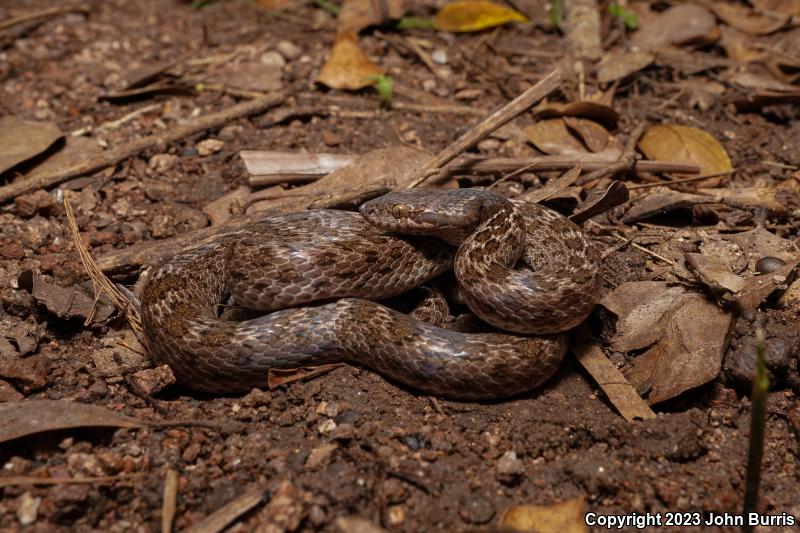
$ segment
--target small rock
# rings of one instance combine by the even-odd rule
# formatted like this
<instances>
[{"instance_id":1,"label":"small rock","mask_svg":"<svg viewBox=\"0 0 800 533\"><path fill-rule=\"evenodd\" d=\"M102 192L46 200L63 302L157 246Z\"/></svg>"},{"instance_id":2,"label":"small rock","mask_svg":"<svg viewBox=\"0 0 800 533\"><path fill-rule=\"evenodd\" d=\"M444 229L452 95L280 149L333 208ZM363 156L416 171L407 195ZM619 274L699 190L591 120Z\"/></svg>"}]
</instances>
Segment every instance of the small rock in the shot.
<instances>
[{"instance_id":1,"label":"small rock","mask_svg":"<svg viewBox=\"0 0 800 533\"><path fill-rule=\"evenodd\" d=\"M334 443L328 443L313 449L312 449L306 460L305 465L306 469L313 469L328 464L332 453L338 448L338 445Z\"/></svg>"},{"instance_id":2,"label":"small rock","mask_svg":"<svg viewBox=\"0 0 800 533\"><path fill-rule=\"evenodd\" d=\"M494 516L496 512L491 502L482 496L474 494L461 500L461 506L459 510L459 516L466 522L471 524L480 525L488 523Z\"/></svg>"},{"instance_id":3,"label":"small rock","mask_svg":"<svg viewBox=\"0 0 800 533\"><path fill-rule=\"evenodd\" d=\"M25 492L18 498L17 505L17 517L21 525L24 526L30 525L36 521L38 509L41 502L41 497L33 497L30 492Z\"/></svg>"},{"instance_id":4,"label":"small rock","mask_svg":"<svg viewBox=\"0 0 800 533\"><path fill-rule=\"evenodd\" d=\"M268 51L261 55L260 59L261 63L268 66L277 67L283 67L286 63L285 59L279 52L275 51Z\"/></svg>"},{"instance_id":5,"label":"small rock","mask_svg":"<svg viewBox=\"0 0 800 533\"><path fill-rule=\"evenodd\" d=\"M132 332L127 331L116 335L109 335L103 338L101 347L93 352L92 357L96 367L95 374L103 378L120 376L138 370L145 368L150 364L147 356L143 355L145 351Z\"/></svg>"},{"instance_id":6,"label":"small rock","mask_svg":"<svg viewBox=\"0 0 800 533\"><path fill-rule=\"evenodd\" d=\"M148 162L148 167L158 173L162 173L172 169L177 163L179 159L176 155L165 153L153 155Z\"/></svg>"},{"instance_id":7,"label":"small rock","mask_svg":"<svg viewBox=\"0 0 800 533\"><path fill-rule=\"evenodd\" d=\"M328 130L323 130L321 134L323 142L328 146L338 146L342 140L340 136L336 133L332 131Z\"/></svg>"},{"instance_id":8,"label":"small rock","mask_svg":"<svg viewBox=\"0 0 800 533\"><path fill-rule=\"evenodd\" d=\"M220 130L218 135L221 140L227 142L233 141L243 133L244 129L241 125L235 124L233 125L229 125L224 127Z\"/></svg>"},{"instance_id":9,"label":"small rock","mask_svg":"<svg viewBox=\"0 0 800 533\"><path fill-rule=\"evenodd\" d=\"M405 511L403 507L399 505L393 505L388 507L386 512L388 524L392 526L398 526L404 523L405 519Z\"/></svg>"},{"instance_id":10,"label":"small rock","mask_svg":"<svg viewBox=\"0 0 800 533\"><path fill-rule=\"evenodd\" d=\"M474 100L480 98L483 92L479 89L464 89L459 91L454 95L456 99L463 100Z\"/></svg>"},{"instance_id":11,"label":"small rock","mask_svg":"<svg viewBox=\"0 0 800 533\"><path fill-rule=\"evenodd\" d=\"M440 48L436 48L431 54L431 59L436 63L442 65L447 64L448 58L446 50Z\"/></svg>"},{"instance_id":12,"label":"small rock","mask_svg":"<svg viewBox=\"0 0 800 533\"><path fill-rule=\"evenodd\" d=\"M11 402L21 400L25 396L20 393L9 383L3 380L0 380L0 403L5 402Z\"/></svg>"},{"instance_id":13,"label":"small rock","mask_svg":"<svg viewBox=\"0 0 800 533\"><path fill-rule=\"evenodd\" d=\"M308 518L311 523L318 528L322 526L326 523L327 517L325 511L318 505L313 505L309 510Z\"/></svg>"},{"instance_id":14,"label":"small rock","mask_svg":"<svg viewBox=\"0 0 800 533\"><path fill-rule=\"evenodd\" d=\"M18 357L3 357L0 361L0 377L14 384L23 390L26 394L43 388L47 383L47 364L43 357L39 356L31 356L26 358Z\"/></svg>"},{"instance_id":15,"label":"small rock","mask_svg":"<svg viewBox=\"0 0 800 533\"><path fill-rule=\"evenodd\" d=\"M303 491L297 489L288 481L283 481L279 487L273 494L269 503L264 510L264 516L268 518L269 523L280 527L279 531L283 531L290 532L298 529L303 517L303 506L304 495Z\"/></svg>"},{"instance_id":16,"label":"small rock","mask_svg":"<svg viewBox=\"0 0 800 533\"><path fill-rule=\"evenodd\" d=\"M222 150L225 144L223 141L216 139L205 139L197 144L197 153L202 157L204 157L220 151Z\"/></svg>"},{"instance_id":17,"label":"small rock","mask_svg":"<svg viewBox=\"0 0 800 533\"><path fill-rule=\"evenodd\" d=\"M53 213L57 208L57 204L55 198L49 193L43 190L38 190L33 193L16 197L14 202L17 213L21 218L29 218L40 212L44 214Z\"/></svg>"},{"instance_id":18,"label":"small rock","mask_svg":"<svg viewBox=\"0 0 800 533\"><path fill-rule=\"evenodd\" d=\"M508 451L501 456L496 465L496 479L502 483L510 485L518 482L524 474L524 466L521 460L520 461L514 451Z\"/></svg>"},{"instance_id":19,"label":"small rock","mask_svg":"<svg viewBox=\"0 0 800 533\"><path fill-rule=\"evenodd\" d=\"M25 250L20 243L15 241L3 243L0 247L0 257L5 260L9 261L14 260L19 260L23 258L25 254Z\"/></svg>"},{"instance_id":20,"label":"small rock","mask_svg":"<svg viewBox=\"0 0 800 533\"><path fill-rule=\"evenodd\" d=\"M329 433L337 428L337 424L331 419L326 419L319 424L317 429L319 433L324 434Z\"/></svg>"},{"instance_id":21,"label":"small rock","mask_svg":"<svg viewBox=\"0 0 800 533\"><path fill-rule=\"evenodd\" d=\"M352 425L347 423L337 425L339 426L330 433L331 438L335 440L340 441L346 442L352 440L354 437L354 429Z\"/></svg>"},{"instance_id":22,"label":"small rock","mask_svg":"<svg viewBox=\"0 0 800 533\"><path fill-rule=\"evenodd\" d=\"M337 518L334 524L336 526L336 530L341 533L387 533L387 531L369 520L353 516L348 517L341 517Z\"/></svg>"},{"instance_id":23,"label":"small rock","mask_svg":"<svg viewBox=\"0 0 800 533\"><path fill-rule=\"evenodd\" d=\"M404 502L409 497L409 490L406 484L395 478L388 478L382 482L381 488L381 492L384 496L388 504L396 504Z\"/></svg>"},{"instance_id":24,"label":"small rock","mask_svg":"<svg viewBox=\"0 0 800 533\"><path fill-rule=\"evenodd\" d=\"M286 60L292 60L296 59L302 55L302 49L294 43L287 40L283 40L276 44L276 51L281 54Z\"/></svg>"},{"instance_id":25,"label":"small rock","mask_svg":"<svg viewBox=\"0 0 800 533\"><path fill-rule=\"evenodd\" d=\"M422 89L427 92L433 92L437 88L437 84L435 79L430 78L425 80L424 80L422 84Z\"/></svg>"},{"instance_id":26,"label":"small rock","mask_svg":"<svg viewBox=\"0 0 800 533\"><path fill-rule=\"evenodd\" d=\"M152 395L157 393L176 382L175 376L171 369L168 365L162 365L156 368L138 371L132 376L132 380L148 395Z\"/></svg>"}]
</instances>

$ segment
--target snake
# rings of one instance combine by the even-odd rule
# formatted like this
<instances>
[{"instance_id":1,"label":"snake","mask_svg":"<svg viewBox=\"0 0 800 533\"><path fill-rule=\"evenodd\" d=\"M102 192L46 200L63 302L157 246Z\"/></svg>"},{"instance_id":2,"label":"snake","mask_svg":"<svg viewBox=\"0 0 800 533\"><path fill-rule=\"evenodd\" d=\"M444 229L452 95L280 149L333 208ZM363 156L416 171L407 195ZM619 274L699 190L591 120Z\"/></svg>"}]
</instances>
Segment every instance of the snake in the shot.
<instances>
[{"instance_id":1,"label":"snake","mask_svg":"<svg viewBox=\"0 0 800 533\"><path fill-rule=\"evenodd\" d=\"M588 236L568 218L544 206L508 199L488 190L419 188L393 192L362 204L358 212L324 209L270 216L181 251L154 268L141 291L141 313L144 344L157 365L168 364L179 383L191 389L214 393L238 393L265 386L269 371L342 362L362 366L425 393L462 400L485 400L513 396L540 386L555 373L568 349L564 332L585 320L597 301L600 283L601 258ZM457 295L475 315L493 327L490 332L462 333L431 324L380 303L405 293L452 269L458 284ZM244 321L225 320L219 311L228 302L266 314Z\"/></svg>"}]
</instances>

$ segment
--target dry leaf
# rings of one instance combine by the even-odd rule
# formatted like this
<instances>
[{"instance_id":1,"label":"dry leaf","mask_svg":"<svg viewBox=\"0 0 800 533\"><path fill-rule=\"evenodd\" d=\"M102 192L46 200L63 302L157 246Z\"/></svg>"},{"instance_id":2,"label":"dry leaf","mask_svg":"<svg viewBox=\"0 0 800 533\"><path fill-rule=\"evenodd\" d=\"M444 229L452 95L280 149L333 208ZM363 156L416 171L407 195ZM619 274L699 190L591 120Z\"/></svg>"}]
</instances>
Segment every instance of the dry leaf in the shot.
<instances>
[{"instance_id":1,"label":"dry leaf","mask_svg":"<svg viewBox=\"0 0 800 533\"><path fill-rule=\"evenodd\" d=\"M93 427L115 427L134 428L145 426L145 422L113 412L101 407L63 400L28 400L20 402L10 402L0 404L0 443L35 434L50 431L76 428Z\"/></svg>"},{"instance_id":2,"label":"dry leaf","mask_svg":"<svg viewBox=\"0 0 800 533\"><path fill-rule=\"evenodd\" d=\"M529 21L524 15L510 8L486 0L460 0L445 5L437 14L434 20L435 27L440 30L454 32L462 32L477 31L511 22L525 22Z\"/></svg>"},{"instance_id":3,"label":"dry leaf","mask_svg":"<svg viewBox=\"0 0 800 533\"><path fill-rule=\"evenodd\" d=\"M102 151L96 140L86 137L81 137L69 136L65 138L65 143L64 147L54 153L41 163L37 165L25 174L26 179L32 179L42 175L54 173L61 169L70 167L82 161L89 159Z\"/></svg>"},{"instance_id":4,"label":"dry leaf","mask_svg":"<svg viewBox=\"0 0 800 533\"><path fill-rule=\"evenodd\" d=\"M718 1L711 4L711 8L717 16L730 26L739 30L756 35L760 35L772 33L782 28L789 22L790 16L786 14L782 14L774 12L761 12L747 7L743 5L729 2L722 2Z\"/></svg>"},{"instance_id":5,"label":"dry leaf","mask_svg":"<svg viewBox=\"0 0 800 533\"><path fill-rule=\"evenodd\" d=\"M610 106L600 102L585 100L567 103L552 103L546 102L539 105L533 110L538 117L546 119L567 116L580 117L602 123L608 126L614 126L619 118L619 114Z\"/></svg>"},{"instance_id":6,"label":"dry leaf","mask_svg":"<svg viewBox=\"0 0 800 533\"><path fill-rule=\"evenodd\" d=\"M622 79L649 66L654 61L655 57L651 52L640 50L628 52L610 52L606 53L597 65L597 73L598 81L603 84Z\"/></svg>"},{"instance_id":7,"label":"dry leaf","mask_svg":"<svg viewBox=\"0 0 800 533\"><path fill-rule=\"evenodd\" d=\"M591 152L596 153L600 152L608 146L611 136L609 132L604 127L597 123L586 119L571 117L564 117L562 120L571 132L575 134Z\"/></svg>"},{"instance_id":8,"label":"dry leaf","mask_svg":"<svg viewBox=\"0 0 800 533\"><path fill-rule=\"evenodd\" d=\"M593 147L598 145L597 137L605 133L607 141L603 150L596 153L591 152L579 136L574 135L567 126L565 119L552 119L540 121L523 129L529 141L538 149L546 154L555 155L582 155L581 159L585 161L591 160L604 161L615 161L621 153L621 146L618 140L612 136L601 126L595 123L591 126L587 126L581 119L573 120L572 125L578 125L584 135L592 138Z\"/></svg>"},{"instance_id":9,"label":"dry leaf","mask_svg":"<svg viewBox=\"0 0 800 533\"><path fill-rule=\"evenodd\" d=\"M646 50L656 50L668 45L703 44L715 42L719 37L719 32L714 15L703 7L693 4L680 4L663 11L651 20L642 23L632 38L632 43L639 48Z\"/></svg>"},{"instance_id":10,"label":"dry leaf","mask_svg":"<svg viewBox=\"0 0 800 533\"><path fill-rule=\"evenodd\" d=\"M317 81L333 89L341 89L356 90L375 84L374 76L382 75L384 71L378 66L371 62L360 48L357 33L346 31L338 34L329 58L318 75Z\"/></svg>"},{"instance_id":11,"label":"dry leaf","mask_svg":"<svg viewBox=\"0 0 800 533\"><path fill-rule=\"evenodd\" d=\"M610 350L626 352L650 347L647 351L635 359L631 368L623 373L635 384L651 405L674 397L690 389L704 384L716 378L721 367L731 316L698 293L691 293L680 287L671 287L665 282L625 282L603 298L600 304L616 316L614 333L609 340Z\"/></svg>"},{"instance_id":12,"label":"dry leaf","mask_svg":"<svg viewBox=\"0 0 800 533\"><path fill-rule=\"evenodd\" d=\"M0 117L0 148L0 174L19 164L36 156L45 151L63 136L57 125L51 122L40 122L25 120L12 115Z\"/></svg>"},{"instance_id":13,"label":"dry leaf","mask_svg":"<svg viewBox=\"0 0 800 533\"><path fill-rule=\"evenodd\" d=\"M388 21L401 18L407 10L407 2L403 0L382 0L378 2L370 0L345 0L338 18L338 28L340 32L346 31L357 33L369 26L379 25Z\"/></svg>"},{"instance_id":14,"label":"dry leaf","mask_svg":"<svg viewBox=\"0 0 800 533\"><path fill-rule=\"evenodd\" d=\"M583 533L588 531L584 518L584 501L582 497L579 497L549 506L527 505L512 507L506 510L501 519L500 525L501 531L525 533Z\"/></svg>"},{"instance_id":15,"label":"dry leaf","mask_svg":"<svg viewBox=\"0 0 800 533\"><path fill-rule=\"evenodd\" d=\"M678 125L655 125L647 131L639 142L639 147L648 158L690 162L699 165L702 174L711 174L727 172L733 169L728 154L718 141L707 132L693 127ZM721 178L711 178L700 183L712 186L719 185Z\"/></svg>"},{"instance_id":16,"label":"dry leaf","mask_svg":"<svg viewBox=\"0 0 800 533\"><path fill-rule=\"evenodd\" d=\"M679 210L690 209L694 206L709 203L714 203L716 199L703 195L684 193L664 187L654 187L643 197L639 197L625 215L623 219L625 224L632 224L639 221Z\"/></svg>"},{"instance_id":17,"label":"dry leaf","mask_svg":"<svg viewBox=\"0 0 800 533\"><path fill-rule=\"evenodd\" d=\"M751 2L760 12L776 12L800 17L800 0L751 0Z\"/></svg>"}]
</instances>

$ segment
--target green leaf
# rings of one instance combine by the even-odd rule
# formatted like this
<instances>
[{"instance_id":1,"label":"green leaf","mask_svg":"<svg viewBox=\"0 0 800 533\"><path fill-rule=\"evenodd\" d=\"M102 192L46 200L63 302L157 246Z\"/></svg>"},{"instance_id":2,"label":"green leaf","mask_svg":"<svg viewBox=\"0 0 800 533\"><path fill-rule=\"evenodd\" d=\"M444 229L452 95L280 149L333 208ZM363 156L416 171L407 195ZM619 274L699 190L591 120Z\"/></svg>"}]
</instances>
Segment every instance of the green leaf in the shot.
<instances>
[{"instance_id":1,"label":"green leaf","mask_svg":"<svg viewBox=\"0 0 800 533\"><path fill-rule=\"evenodd\" d=\"M338 5L328 0L314 0L314 3L318 6L328 11L334 15L338 16L341 11L341 6Z\"/></svg>"},{"instance_id":2,"label":"green leaf","mask_svg":"<svg viewBox=\"0 0 800 533\"><path fill-rule=\"evenodd\" d=\"M389 76L382 75L378 76L371 76L368 78L375 81L375 87L381 99L381 106L387 109L391 108L393 99L393 79Z\"/></svg>"},{"instance_id":3,"label":"green leaf","mask_svg":"<svg viewBox=\"0 0 800 533\"><path fill-rule=\"evenodd\" d=\"M562 20L564 19L564 0L554 0L551 5L548 11L548 18L553 26L560 29Z\"/></svg>"},{"instance_id":4,"label":"green leaf","mask_svg":"<svg viewBox=\"0 0 800 533\"><path fill-rule=\"evenodd\" d=\"M397 22L396 27L397 30L415 29L431 29L435 27L433 19L426 19L415 17L403 17Z\"/></svg>"},{"instance_id":5,"label":"green leaf","mask_svg":"<svg viewBox=\"0 0 800 533\"><path fill-rule=\"evenodd\" d=\"M608 5L608 11L611 15L620 19L629 30L636 30L638 27L638 20L634 13L625 6L613 3Z\"/></svg>"}]
</instances>

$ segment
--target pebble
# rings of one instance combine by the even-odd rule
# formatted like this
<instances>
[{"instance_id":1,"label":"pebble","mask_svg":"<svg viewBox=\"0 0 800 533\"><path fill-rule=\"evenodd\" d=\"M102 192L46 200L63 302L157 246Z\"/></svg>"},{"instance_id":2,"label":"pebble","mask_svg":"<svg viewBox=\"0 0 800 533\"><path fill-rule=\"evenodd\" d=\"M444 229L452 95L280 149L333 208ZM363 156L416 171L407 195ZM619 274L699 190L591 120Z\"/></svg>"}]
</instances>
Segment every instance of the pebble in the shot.
<instances>
[{"instance_id":1,"label":"pebble","mask_svg":"<svg viewBox=\"0 0 800 533\"><path fill-rule=\"evenodd\" d=\"M166 153L160 153L151 157L148 162L148 168L149 168L159 173L162 173L172 169L178 161L178 156Z\"/></svg>"},{"instance_id":2,"label":"pebble","mask_svg":"<svg viewBox=\"0 0 800 533\"><path fill-rule=\"evenodd\" d=\"M337 449L338 445L334 443L327 443L311 450L306 460L305 465L306 469L313 469L328 464L333 451Z\"/></svg>"},{"instance_id":3,"label":"pebble","mask_svg":"<svg viewBox=\"0 0 800 533\"><path fill-rule=\"evenodd\" d=\"M398 526L404 523L405 519L405 511L403 507L399 505L394 505L387 508L387 521L389 525L394 526Z\"/></svg>"},{"instance_id":4,"label":"pebble","mask_svg":"<svg viewBox=\"0 0 800 533\"><path fill-rule=\"evenodd\" d=\"M33 497L30 492L25 492L18 498L16 515L19 521L22 526L26 526L32 524L36 521L39 506L42 501L40 497Z\"/></svg>"},{"instance_id":5,"label":"pebble","mask_svg":"<svg viewBox=\"0 0 800 533\"><path fill-rule=\"evenodd\" d=\"M756 263L755 267L757 272L763 274L771 273L776 271L786 265L785 261L777 257L771 256L766 256L759 259Z\"/></svg>"},{"instance_id":6,"label":"pebble","mask_svg":"<svg viewBox=\"0 0 800 533\"><path fill-rule=\"evenodd\" d=\"M302 55L302 50L299 46L292 42L287 40L281 40L276 46L277 52L281 54L286 60L292 60L296 59Z\"/></svg>"},{"instance_id":7,"label":"pebble","mask_svg":"<svg viewBox=\"0 0 800 533\"><path fill-rule=\"evenodd\" d=\"M509 485L513 484L519 481L524 474L524 465L514 451L508 451L501 456L496 465L496 477L499 482Z\"/></svg>"},{"instance_id":8,"label":"pebble","mask_svg":"<svg viewBox=\"0 0 800 533\"><path fill-rule=\"evenodd\" d=\"M446 50L440 48L436 48L431 54L431 58L434 62L438 64L443 65L447 64L448 58Z\"/></svg>"},{"instance_id":9,"label":"pebble","mask_svg":"<svg viewBox=\"0 0 800 533\"><path fill-rule=\"evenodd\" d=\"M480 525L485 524L492 520L496 512L491 502L484 497L479 495L472 495L461 500L461 506L459 510L459 516L466 522L471 524Z\"/></svg>"},{"instance_id":10,"label":"pebble","mask_svg":"<svg viewBox=\"0 0 800 533\"><path fill-rule=\"evenodd\" d=\"M147 395L152 395L157 393L176 382L174 374L168 365L162 365L153 369L147 369L139 371L133 374L132 381L138 385Z\"/></svg>"},{"instance_id":11,"label":"pebble","mask_svg":"<svg viewBox=\"0 0 800 533\"><path fill-rule=\"evenodd\" d=\"M205 139L197 144L197 153L202 157L204 157L220 151L222 150L225 144L223 141L216 139Z\"/></svg>"},{"instance_id":12,"label":"pebble","mask_svg":"<svg viewBox=\"0 0 800 533\"><path fill-rule=\"evenodd\" d=\"M266 66L282 68L286 64L286 60L284 59L283 55L276 51L268 51L261 55L260 62Z\"/></svg>"}]
</instances>

